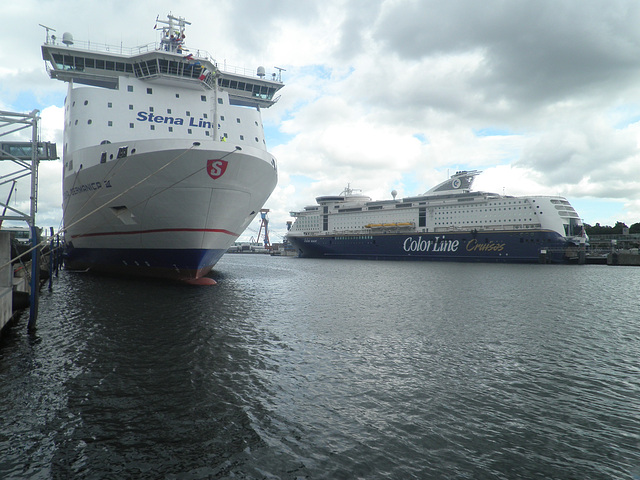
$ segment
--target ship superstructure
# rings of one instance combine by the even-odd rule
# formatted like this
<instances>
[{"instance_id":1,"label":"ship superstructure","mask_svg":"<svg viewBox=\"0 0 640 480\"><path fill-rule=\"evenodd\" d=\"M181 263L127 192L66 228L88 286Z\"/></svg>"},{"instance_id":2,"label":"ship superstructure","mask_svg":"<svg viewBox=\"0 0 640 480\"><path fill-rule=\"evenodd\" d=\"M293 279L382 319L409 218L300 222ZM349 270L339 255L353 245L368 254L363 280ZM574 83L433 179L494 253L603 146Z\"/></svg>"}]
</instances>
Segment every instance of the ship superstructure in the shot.
<instances>
[{"instance_id":1,"label":"ship superstructure","mask_svg":"<svg viewBox=\"0 0 640 480\"><path fill-rule=\"evenodd\" d=\"M340 195L316 197L317 204L305 207L304 211L290 212L295 220L286 237L302 257L447 260L516 262L557 262L578 261L587 241L582 222L577 213L565 198L557 196L535 196L515 197L471 190L473 180L481 171L459 171L422 195L400 199L392 199L376 201L350 188L345 189Z\"/></svg>"},{"instance_id":2,"label":"ship superstructure","mask_svg":"<svg viewBox=\"0 0 640 480\"><path fill-rule=\"evenodd\" d=\"M64 34L61 42L48 30L42 52L50 77L69 83L65 105L63 199L64 231L68 249L67 266L71 268L173 278L189 281L203 277L254 218L275 187L277 180L277 161L267 150L260 109L270 107L279 99L276 94L283 86L279 71L268 77L263 66L253 75L243 71L223 71L206 51L187 48L185 28L191 24L183 18L169 15L167 20L158 20L160 41L131 49L76 42L68 32Z\"/></svg>"}]
</instances>

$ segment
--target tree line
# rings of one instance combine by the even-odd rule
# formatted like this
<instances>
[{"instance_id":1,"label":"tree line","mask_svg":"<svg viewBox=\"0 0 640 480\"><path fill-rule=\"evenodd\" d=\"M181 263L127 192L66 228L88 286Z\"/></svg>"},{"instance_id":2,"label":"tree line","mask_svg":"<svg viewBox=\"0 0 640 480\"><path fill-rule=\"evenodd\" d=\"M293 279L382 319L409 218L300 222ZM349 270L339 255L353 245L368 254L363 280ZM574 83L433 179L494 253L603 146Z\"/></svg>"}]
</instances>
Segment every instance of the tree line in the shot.
<instances>
[{"instance_id":1,"label":"tree line","mask_svg":"<svg viewBox=\"0 0 640 480\"><path fill-rule=\"evenodd\" d=\"M628 228L628 233L633 234L640 233L640 223L634 223L629 227L623 222L618 221L614 226L600 225L600 223L596 223L594 227L588 224L584 223L586 235L613 235L617 234L620 235L624 233L624 230Z\"/></svg>"}]
</instances>

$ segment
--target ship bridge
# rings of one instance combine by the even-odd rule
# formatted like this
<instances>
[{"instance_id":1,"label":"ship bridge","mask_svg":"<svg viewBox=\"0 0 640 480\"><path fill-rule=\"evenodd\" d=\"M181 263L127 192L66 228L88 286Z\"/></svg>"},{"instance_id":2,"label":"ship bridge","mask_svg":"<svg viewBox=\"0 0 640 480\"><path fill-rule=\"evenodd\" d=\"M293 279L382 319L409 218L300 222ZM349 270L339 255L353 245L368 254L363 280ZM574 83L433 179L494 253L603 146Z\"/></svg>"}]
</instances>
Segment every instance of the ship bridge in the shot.
<instances>
[{"instance_id":1,"label":"ship bridge","mask_svg":"<svg viewBox=\"0 0 640 480\"><path fill-rule=\"evenodd\" d=\"M46 41L42 46L42 53L50 77L62 81L114 89L118 88L120 76L129 76L153 82L170 83L178 81L183 88L212 89L217 85L228 92L231 104L244 106L268 108L280 99L275 93L284 86L281 80L282 69L277 67L278 73L273 73L268 77L263 67L258 67L254 76L250 71L233 67L221 69L207 51L196 49L192 51L182 44L185 26L191 24L182 18L169 16L169 21L157 20L169 26L163 27L160 41L133 48L76 41L70 33L64 33L61 42L51 32L56 30L42 25L47 31Z\"/></svg>"}]
</instances>

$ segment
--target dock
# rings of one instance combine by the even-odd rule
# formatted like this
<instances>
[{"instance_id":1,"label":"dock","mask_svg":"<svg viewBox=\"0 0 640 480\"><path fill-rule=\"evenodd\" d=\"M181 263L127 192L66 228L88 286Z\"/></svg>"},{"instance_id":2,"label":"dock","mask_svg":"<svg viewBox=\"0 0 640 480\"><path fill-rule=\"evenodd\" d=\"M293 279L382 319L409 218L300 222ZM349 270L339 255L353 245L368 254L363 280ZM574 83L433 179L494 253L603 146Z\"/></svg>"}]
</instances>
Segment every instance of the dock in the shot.
<instances>
[{"instance_id":1,"label":"dock","mask_svg":"<svg viewBox=\"0 0 640 480\"><path fill-rule=\"evenodd\" d=\"M628 228L624 233L620 234L604 235L592 235L590 238L590 253L593 258L597 258L599 263L614 266L640 266L640 254L639 250L640 244L640 234L634 233L628 233Z\"/></svg>"},{"instance_id":2,"label":"dock","mask_svg":"<svg viewBox=\"0 0 640 480\"><path fill-rule=\"evenodd\" d=\"M625 250L615 251L607 255L606 264L612 266L640 266L640 254L638 253L638 249L634 249L630 250Z\"/></svg>"},{"instance_id":3,"label":"dock","mask_svg":"<svg viewBox=\"0 0 640 480\"><path fill-rule=\"evenodd\" d=\"M43 240L38 235L35 247L30 243L26 244L18 242L9 230L0 230L0 331L18 314L24 310L29 309L31 329L35 326L35 320L37 316L37 306L39 291L47 282L51 289L53 277L57 276L62 265L63 258L62 254L63 246L59 237L55 236Z\"/></svg>"}]
</instances>

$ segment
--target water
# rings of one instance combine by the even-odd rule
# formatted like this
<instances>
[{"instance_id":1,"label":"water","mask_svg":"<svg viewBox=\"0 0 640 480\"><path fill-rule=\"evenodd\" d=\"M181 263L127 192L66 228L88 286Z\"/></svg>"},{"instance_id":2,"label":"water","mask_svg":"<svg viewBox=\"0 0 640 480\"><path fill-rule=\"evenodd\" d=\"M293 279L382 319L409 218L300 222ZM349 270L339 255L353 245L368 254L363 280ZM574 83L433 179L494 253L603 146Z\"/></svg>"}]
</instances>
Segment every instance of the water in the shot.
<instances>
[{"instance_id":1,"label":"water","mask_svg":"<svg viewBox=\"0 0 640 480\"><path fill-rule=\"evenodd\" d=\"M462 264L320 260L227 254L216 268L217 287L194 287L145 281L119 280L63 271L52 292L42 291L37 333L28 335L23 317L0 338L0 478L92 478L405 479L640 479L640 324L637 311L640 270L632 267Z\"/></svg>"}]
</instances>

